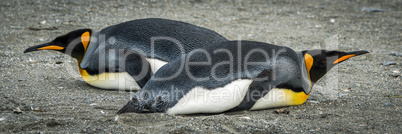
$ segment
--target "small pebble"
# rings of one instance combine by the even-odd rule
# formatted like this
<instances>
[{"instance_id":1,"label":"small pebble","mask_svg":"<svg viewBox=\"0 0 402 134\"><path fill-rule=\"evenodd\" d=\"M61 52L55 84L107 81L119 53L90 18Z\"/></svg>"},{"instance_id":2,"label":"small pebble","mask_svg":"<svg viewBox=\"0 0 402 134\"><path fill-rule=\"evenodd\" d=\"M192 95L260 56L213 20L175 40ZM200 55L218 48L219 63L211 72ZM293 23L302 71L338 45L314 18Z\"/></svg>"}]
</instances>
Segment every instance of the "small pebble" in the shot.
<instances>
[{"instance_id":1,"label":"small pebble","mask_svg":"<svg viewBox=\"0 0 402 134\"><path fill-rule=\"evenodd\" d=\"M330 19L330 22L333 23L335 22L335 19Z\"/></svg>"},{"instance_id":2,"label":"small pebble","mask_svg":"<svg viewBox=\"0 0 402 134\"><path fill-rule=\"evenodd\" d=\"M1 121L5 120L5 118L0 118L0 122Z\"/></svg>"},{"instance_id":3,"label":"small pebble","mask_svg":"<svg viewBox=\"0 0 402 134\"><path fill-rule=\"evenodd\" d=\"M380 63L385 66L394 65L396 65L396 62L387 61L385 62Z\"/></svg>"},{"instance_id":4,"label":"small pebble","mask_svg":"<svg viewBox=\"0 0 402 134\"><path fill-rule=\"evenodd\" d=\"M114 121L117 121L119 117L119 115L116 115Z\"/></svg>"},{"instance_id":5,"label":"small pebble","mask_svg":"<svg viewBox=\"0 0 402 134\"><path fill-rule=\"evenodd\" d=\"M392 74L389 75L393 77L398 77L400 75L396 73L392 73Z\"/></svg>"},{"instance_id":6,"label":"small pebble","mask_svg":"<svg viewBox=\"0 0 402 134\"><path fill-rule=\"evenodd\" d=\"M46 20L44 20L39 23L41 24L45 24L46 22Z\"/></svg>"},{"instance_id":7,"label":"small pebble","mask_svg":"<svg viewBox=\"0 0 402 134\"><path fill-rule=\"evenodd\" d=\"M239 117L241 118L249 120L252 118L249 117Z\"/></svg>"},{"instance_id":8,"label":"small pebble","mask_svg":"<svg viewBox=\"0 0 402 134\"><path fill-rule=\"evenodd\" d=\"M10 26L10 28L15 29L24 29L24 27L16 26Z\"/></svg>"},{"instance_id":9,"label":"small pebble","mask_svg":"<svg viewBox=\"0 0 402 134\"><path fill-rule=\"evenodd\" d=\"M375 8L369 7L362 7L361 9L362 11L375 12L386 12L386 10L384 9Z\"/></svg>"},{"instance_id":10,"label":"small pebble","mask_svg":"<svg viewBox=\"0 0 402 134\"><path fill-rule=\"evenodd\" d=\"M321 103L319 101L315 101L312 100L308 102L312 103Z\"/></svg>"},{"instance_id":11,"label":"small pebble","mask_svg":"<svg viewBox=\"0 0 402 134\"><path fill-rule=\"evenodd\" d=\"M288 114L291 112L289 110L285 109L278 109L280 110L275 110L274 113L279 114Z\"/></svg>"},{"instance_id":12,"label":"small pebble","mask_svg":"<svg viewBox=\"0 0 402 134\"><path fill-rule=\"evenodd\" d=\"M402 56L402 53L394 52L392 52L391 55L396 56Z\"/></svg>"},{"instance_id":13,"label":"small pebble","mask_svg":"<svg viewBox=\"0 0 402 134\"><path fill-rule=\"evenodd\" d=\"M388 106L392 104L390 103L385 103L384 106Z\"/></svg>"},{"instance_id":14,"label":"small pebble","mask_svg":"<svg viewBox=\"0 0 402 134\"><path fill-rule=\"evenodd\" d=\"M21 114L22 112L19 107L15 107L17 108L13 109L13 112L17 114Z\"/></svg>"},{"instance_id":15,"label":"small pebble","mask_svg":"<svg viewBox=\"0 0 402 134\"><path fill-rule=\"evenodd\" d=\"M98 104L96 103L93 103L89 104L89 106L94 106Z\"/></svg>"},{"instance_id":16,"label":"small pebble","mask_svg":"<svg viewBox=\"0 0 402 134\"><path fill-rule=\"evenodd\" d=\"M343 91L348 92L352 89L350 88L346 88L348 89L340 89Z\"/></svg>"},{"instance_id":17,"label":"small pebble","mask_svg":"<svg viewBox=\"0 0 402 134\"><path fill-rule=\"evenodd\" d=\"M333 114L329 114L325 113L326 114L320 114L321 116L321 118L325 118L332 115Z\"/></svg>"},{"instance_id":18,"label":"small pebble","mask_svg":"<svg viewBox=\"0 0 402 134\"><path fill-rule=\"evenodd\" d=\"M45 112L45 110L37 107L35 108L31 107L31 110L37 112Z\"/></svg>"}]
</instances>

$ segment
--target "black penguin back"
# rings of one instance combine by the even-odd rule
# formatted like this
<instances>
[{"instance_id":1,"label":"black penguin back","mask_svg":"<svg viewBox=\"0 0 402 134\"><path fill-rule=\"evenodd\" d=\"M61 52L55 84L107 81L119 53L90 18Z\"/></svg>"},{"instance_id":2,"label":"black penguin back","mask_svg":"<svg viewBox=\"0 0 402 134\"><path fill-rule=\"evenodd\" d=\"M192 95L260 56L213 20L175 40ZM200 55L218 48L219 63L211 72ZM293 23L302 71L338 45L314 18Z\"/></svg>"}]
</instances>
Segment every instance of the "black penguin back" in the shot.
<instances>
[{"instance_id":1,"label":"black penguin back","mask_svg":"<svg viewBox=\"0 0 402 134\"><path fill-rule=\"evenodd\" d=\"M156 18L150 18L146 19L142 19L130 21L111 26L104 29L99 32L99 36L104 36L106 45L109 48L119 48L117 49L128 48L138 50L144 53L146 57L150 57L155 56L155 58L165 61L169 61L172 60L181 54L187 53L195 48L198 48L214 44L221 42L228 41L227 39L214 31L187 23L178 21ZM184 52L180 51L182 46ZM155 55L150 55L152 51Z\"/></svg>"}]
</instances>

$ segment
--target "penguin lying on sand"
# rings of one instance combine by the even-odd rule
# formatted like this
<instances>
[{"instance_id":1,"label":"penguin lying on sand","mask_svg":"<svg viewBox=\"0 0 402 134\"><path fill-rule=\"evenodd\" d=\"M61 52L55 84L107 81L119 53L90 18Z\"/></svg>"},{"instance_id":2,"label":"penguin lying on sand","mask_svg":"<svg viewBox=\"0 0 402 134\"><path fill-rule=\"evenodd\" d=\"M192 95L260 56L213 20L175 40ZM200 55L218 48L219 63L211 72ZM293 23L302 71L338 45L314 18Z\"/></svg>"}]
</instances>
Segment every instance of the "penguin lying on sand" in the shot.
<instances>
[{"instance_id":1,"label":"penguin lying on sand","mask_svg":"<svg viewBox=\"0 0 402 134\"><path fill-rule=\"evenodd\" d=\"M78 60L80 74L85 82L95 87L106 89L110 89L137 90L144 85L151 77L155 71L168 62L180 55L188 52L196 48L204 47L205 44L213 44L226 41L228 40L214 31L187 23L163 19L152 18L148 19L142 19L130 21L108 27L98 32L88 29L80 29L58 37L52 41L47 43L31 47L25 50L24 53L41 50L55 50L69 55Z\"/></svg>"},{"instance_id":2,"label":"penguin lying on sand","mask_svg":"<svg viewBox=\"0 0 402 134\"><path fill-rule=\"evenodd\" d=\"M287 47L273 45L265 43L249 41L230 41L215 45L208 46L204 49L196 49L170 62L158 70L155 74L142 89L137 92L132 98L117 114L132 112L140 112L147 110L154 112L165 112L170 114L218 113L227 111L250 110L256 110L293 105L299 105L305 102L310 94L313 85L333 67L338 64L352 57L363 54L368 53L368 51L355 51L349 52L318 50L309 50L297 52Z\"/></svg>"}]
</instances>

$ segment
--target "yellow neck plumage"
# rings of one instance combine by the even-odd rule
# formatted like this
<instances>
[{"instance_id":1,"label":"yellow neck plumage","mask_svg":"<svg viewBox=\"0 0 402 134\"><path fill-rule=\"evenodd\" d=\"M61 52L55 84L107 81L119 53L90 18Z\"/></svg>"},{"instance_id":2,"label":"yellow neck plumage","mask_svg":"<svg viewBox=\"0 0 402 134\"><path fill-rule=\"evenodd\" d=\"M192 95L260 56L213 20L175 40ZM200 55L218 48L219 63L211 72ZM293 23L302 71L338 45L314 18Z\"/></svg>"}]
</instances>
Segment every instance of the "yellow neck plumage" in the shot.
<instances>
[{"instance_id":1,"label":"yellow neck plumage","mask_svg":"<svg viewBox=\"0 0 402 134\"><path fill-rule=\"evenodd\" d=\"M89 44L90 39L91 35L90 37L90 32L84 32L81 36L81 41L83 45L84 49L84 53L82 57L84 57L88 46ZM82 59L77 59L79 70L80 73L82 77L85 81L89 80L88 77L90 76L84 68L83 70L80 66Z\"/></svg>"}]
</instances>

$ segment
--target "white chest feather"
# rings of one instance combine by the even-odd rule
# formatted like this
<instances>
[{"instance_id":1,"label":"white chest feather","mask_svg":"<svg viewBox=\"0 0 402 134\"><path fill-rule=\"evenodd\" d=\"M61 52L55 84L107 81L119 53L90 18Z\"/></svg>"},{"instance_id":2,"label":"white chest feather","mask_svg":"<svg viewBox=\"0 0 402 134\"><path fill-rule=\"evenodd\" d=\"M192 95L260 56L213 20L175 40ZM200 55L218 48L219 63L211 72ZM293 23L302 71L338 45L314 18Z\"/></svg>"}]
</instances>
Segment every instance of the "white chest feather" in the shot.
<instances>
[{"instance_id":1,"label":"white chest feather","mask_svg":"<svg viewBox=\"0 0 402 134\"><path fill-rule=\"evenodd\" d=\"M274 88L269 92L268 92L264 97L259 99L253 106L250 110L257 110L271 108L287 106L295 105L299 105L304 103L307 99L309 95L307 95L303 92L295 92L289 89L282 89Z\"/></svg>"},{"instance_id":2,"label":"white chest feather","mask_svg":"<svg viewBox=\"0 0 402 134\"><path fill-rule=\"evenodd\" d=\"M94 76L87 75L82 77L86 82L92 86L104 89L109 89L114 90L118 89L119 90L139 90L140 88L136 81L126 72L122 72L118 73L104 73Z\"/></svg>"},{"instance_id":3,"label":"white chest feather","mask_svg":"<svg viewBox=\"0 0 402 134\"><path fill-rule=\"evenodd\" d=\"M86 82L92 86L104 89L119 90L133 90L135 91L140 89L141 88L137 83L131 76L131 75L126 72L110 73L103 73L98 75L92 76L85 72L84 71L81 75L85 82ZM147 58L147 60L150 64L152 72L154 73L161 67L167 63L161 60Z\"/></svg>"},{"instance_id":4,"label":"white chest feather","mask_svg":"<svg viewBox=\"0 0 402 134\"><path fill-rule=\"evenodd\" d=\"M252 82L252 80L243 79L239 79L231 82L223 87L218 88L209 90L201 87L196 87L192 89L184 96L178 102L174 107L168 109L167 114L183 114L206 113L217 113L226 111L235 107L241 103L248 90L249 86Z\"/></svg>"},{"instance_id":5,"label":"white chest feather","mask_svg":"<svg viewBox=\"0 0 402 134\"><path fill-rule=\"evenodd\" d=\"M275 107L286 106L286 101L285 94L286 96L284 89L280 89L274 88L269 92L268 92L264 97L259 99L253 106L250 110L257 110L271 108Z\"/></svg>"}]
</instances>

